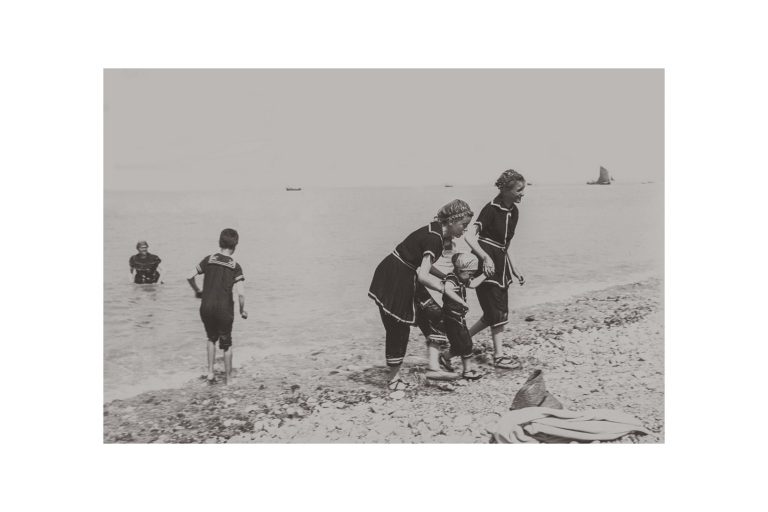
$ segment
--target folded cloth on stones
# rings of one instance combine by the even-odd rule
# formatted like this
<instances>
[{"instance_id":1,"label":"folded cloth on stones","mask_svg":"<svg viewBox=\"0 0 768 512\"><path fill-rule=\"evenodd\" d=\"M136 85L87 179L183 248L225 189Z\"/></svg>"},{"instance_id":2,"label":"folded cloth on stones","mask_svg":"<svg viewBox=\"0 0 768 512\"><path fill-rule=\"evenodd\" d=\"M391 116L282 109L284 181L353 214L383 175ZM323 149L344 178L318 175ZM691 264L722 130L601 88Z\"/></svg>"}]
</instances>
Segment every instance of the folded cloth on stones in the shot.
<instances>
[{"instance_id":1,"label":"folded cloth on stones","mask_svg":"<svg viewBox=\"0 0 768 512\"><path fill-rule=\"evenodd\" d=\"M607 441L618 439L628 434L633 433L646 435L652 433L640 424L639 420L628 414L619 411L604 409L596 409L580 411L573 411L543 407L529 407L504 413L495 427L488 429L492 437L490 442L501 443L557 443Z\"/></svg>"}]
</instances>

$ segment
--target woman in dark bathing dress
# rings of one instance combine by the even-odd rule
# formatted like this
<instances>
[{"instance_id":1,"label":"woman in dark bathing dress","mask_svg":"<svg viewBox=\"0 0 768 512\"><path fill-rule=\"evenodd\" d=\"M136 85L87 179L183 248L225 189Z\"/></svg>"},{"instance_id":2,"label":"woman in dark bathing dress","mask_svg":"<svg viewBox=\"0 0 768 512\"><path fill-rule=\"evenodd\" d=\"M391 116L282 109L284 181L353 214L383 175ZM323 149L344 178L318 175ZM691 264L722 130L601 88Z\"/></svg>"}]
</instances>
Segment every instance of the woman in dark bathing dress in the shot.
<instances>
[{"instance_id":1,"label":"woman in dark bathing dress","mask_svg":"<svg viewBox=\"0 0 768 512\"><path fill-rule=\"evenodd\" d=\"M431 266L440 257L447 242L462 235L471 221L473 213L466 202L457 199L442 207L433 222L414 231L389 254L376 268L368 294L377 303L386 333L385 357L389 369L388 386L393 392L409 387L400 377L400 369L406 352L411 325L417 323L428 340L428 354L430 371L438 370L439 345L447 341L444 333L438 325L441 313L439 306L430 304L431 299L422 287L430 288L443 294L443 283L431 274L442 277L442 273Z\"/></svg>"},{"instance_id":2,"label":"woman in dark bathing dress","mask_svg":"<svg viewBox=\"0 0 768 512\"><path fill-rule=\"evenodd\" d=\"M521 364L516 358L505 355L502 351L501 335L508 321L508 290L515 277L521 286L526 282L515 265L509 249L510 243L514 235L519 215L517 205L522 200L526 183L525 178L519 173L511 169L502 173L495 184L500 193L480 211L475 224L475 234L483 255L482 262L484 272L490 276L476 288L477 297L483 311L483 316L469 330L471 337L490 326L494 349L494 365L499 368L510 369L520 368Z\"/></svg>"}]
</instances>

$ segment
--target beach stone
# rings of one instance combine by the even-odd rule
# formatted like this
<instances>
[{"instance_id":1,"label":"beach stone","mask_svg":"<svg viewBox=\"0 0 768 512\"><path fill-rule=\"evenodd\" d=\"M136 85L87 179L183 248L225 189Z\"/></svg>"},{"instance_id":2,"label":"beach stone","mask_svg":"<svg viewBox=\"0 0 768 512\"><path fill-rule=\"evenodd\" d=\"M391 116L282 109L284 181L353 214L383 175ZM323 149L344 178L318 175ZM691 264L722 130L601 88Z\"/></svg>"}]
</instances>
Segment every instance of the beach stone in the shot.
<instances>
[{"instance_id":1,"label":"beach stone","mask_svg":"<svg viewBox=\"0 0 768 512\"><path fill-rule=\"evenodd\" d=\"M453 424L455 427L465 427L469 425L472 421L472 417L467 414L463 414L458 416L457 415L454 419Z\"/></svg>"},{"instance_id":2,"label":"beach stone","mask_svg":"<svg viewBox=\"0 0 768 512\"><path fill-rule=\"evenodd\" d=\"M404 442L408 442L413 436L412 432L409 429L402 426L398 426L393 433L397 438L398 441Z\"/></svg>"},{"instance_id":3,"label":"beach stone","mask_svg":"<svg viewBox=\"0 0 768 512\"><path fill-rule=\"evenodd\" d=\"M374 426L375 430L381 435L386 436L390 435L399 427L399 423L395 421L389 420L385 420L380 422Z\"/></svg>"},{"instance_id":4,"label":"beach stone","mask_svg":"<svg viewBox=\"0 0 768 512\"><path fill-rule=\"evenodd\" d=\"M446 382L437 382L431 385L443 391L453 391L456 389L454 385L450 383Z\"/></svg>"},{"instance_id":5,"label":"beach stone","mask_svg":"<svg viewBox=\"0 0 768 512\"><path fill-rule=\"evenodd\" d=\"M298 429L296 425L292 424L281 427L277 432L280 438L293 438L296 434Z\"/></svg>"},{"instance_id":6,"label":"beach stone","mask_svg":"<svg viewBox=\"0 0 768 512\"><path fill-rule=\"evenodd\" d=\"M436 420L432 420L427 423L429 429L433 435L438 434L443 432L443 427L442 423L441 423Z\"/></svg>"},{"instance_id":7,"label":"beach stone","mask_svg":"<svg viewBox=\"0 0 768 512\"><path fill-rule=\"evenodd\" d=\"M370 429L366 434L363 441L370 443L378 443L384 440L382 435L378 431L374 429Z\"/></svg>"}]
</instances>

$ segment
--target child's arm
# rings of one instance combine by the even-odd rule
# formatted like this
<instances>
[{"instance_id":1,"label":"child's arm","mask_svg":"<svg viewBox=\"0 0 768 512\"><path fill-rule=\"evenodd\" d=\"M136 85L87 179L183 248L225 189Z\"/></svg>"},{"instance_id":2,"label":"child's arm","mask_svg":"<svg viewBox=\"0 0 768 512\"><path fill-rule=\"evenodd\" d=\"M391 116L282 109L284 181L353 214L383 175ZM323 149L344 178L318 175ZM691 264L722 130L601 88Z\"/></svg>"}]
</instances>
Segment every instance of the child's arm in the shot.
<instances>
[{"instance_id":1,"label":"child's arm","mask_svg":"<svg viewBox=\"0 0 768 512\"><path fill-rule=\"evenodd\" d=\"M510 264L512 274L518 279L520 286L524 285L525 281L524 277L520 273L517 267L514 262L514 258L511 251L507 250L506 255L507 259Z\"/></svg>"},{"instance_id":2,"label":"child's arm","mask_svg":"<svg viewBox=\"0 0 768 512\"><path fill-rule=\"evenodd\" d=\"M245 298L244 281L242 280L235 283L235 289L238 295L239 307L240 314L243 319L247 319L248 315L244 308L245 308Z\"/></svg>"},{"instance_id":3,"label":"child's arm","mask_svg":"<svg viewBox=\"0 0 768 512\"><path fill-rule=\"evenodd\" d=\"M480 285L481 283L485 281L487 277L485 274L481 274L481 275L473 279L467 286L467 288L469 288L473 289Z\"/></svg>"},{"instance_id":4,"label":"child's arm","mask_svg":"<svg viewBox=\"0 0 768 512\"><path fill-rule=\"evenodd\" d=\"M416 272L418 281L426 287L441 293L443 292L443 283L431 275L432 262L429 255L424 255L421 265L417 268Z\"/></svg>"},{"instance_id":5,"label":"child's arm","mask_svg":"<svg viewBox=\"0 0 768 512\"><path fill-rule=\"evenodd\" d=\"M454 301L462 305L469 310L468 304L456 293L456 289L452 283L447 282L445 283L444 292L445 294Z\"/></svg>"},{"instance_id":6,"label":"child's arm","mask_svg":"<svg viewBox=\"0 0 768 512\"><path fill-rule=\"evenodd\" d=\"M196 280L197 272L187 279L187 281L195 292L195 297L198 298L202 298L202 292L198 286Z\"/></svg>"},{"instance_id":7,"label":"child's arm","mask_svg":"<svg viewBox=\"0 0 768 512\"><path fill-rule=\"evenodd\" d=\"M484 273L487 277L491 277L495 272L495 267L493 262L489 255L481 248L477 240L480 232L480 226L475 225L474 233L472 234L468 231L465 233L464 238L467 243L474 254L478 256L483 262L483 267Z\"/></svg>"}]
</instances>

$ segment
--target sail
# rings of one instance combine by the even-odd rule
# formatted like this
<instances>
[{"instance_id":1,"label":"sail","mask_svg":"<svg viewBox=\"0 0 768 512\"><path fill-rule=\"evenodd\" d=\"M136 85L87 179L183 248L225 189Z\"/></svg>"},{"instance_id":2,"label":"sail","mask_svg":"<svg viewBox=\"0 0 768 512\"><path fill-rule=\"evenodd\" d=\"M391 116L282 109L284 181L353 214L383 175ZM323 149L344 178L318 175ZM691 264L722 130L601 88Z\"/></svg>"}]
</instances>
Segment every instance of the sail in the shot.
<instances>
[{"instance_id":1,"label":"sail","mask_svg":"<svg viewBox=\"0 0 768 512\"><path fill-rule=\"evenodd\" d=\"M598 180L594 181L587 182L587 184L593 185L597 184L604 185L612 184L610 183L614 180L610 176L608 170L601 166L600 167L600 171Z\"/></svg>"}]
</instances>

